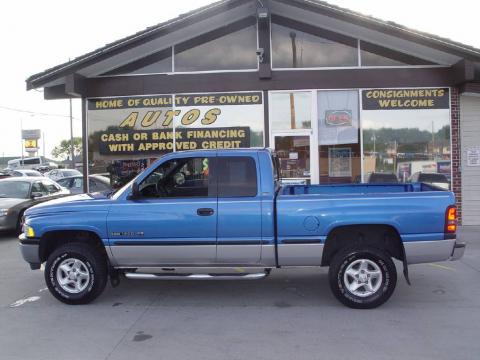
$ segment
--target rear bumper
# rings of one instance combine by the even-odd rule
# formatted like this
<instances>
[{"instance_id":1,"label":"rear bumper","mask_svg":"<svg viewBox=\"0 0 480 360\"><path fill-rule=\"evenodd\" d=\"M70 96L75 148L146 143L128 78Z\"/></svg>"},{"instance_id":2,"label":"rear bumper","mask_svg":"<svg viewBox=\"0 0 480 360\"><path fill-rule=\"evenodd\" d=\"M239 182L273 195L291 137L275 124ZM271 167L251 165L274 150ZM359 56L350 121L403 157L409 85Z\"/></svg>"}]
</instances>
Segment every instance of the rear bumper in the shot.
<instances>
[{"instance_id":1,"label":"rear bumper","mask_svg":"<svg viewBox=\"0 0 480 360\"><path fill-rule=\"evenodd\" d=\"M408 264L430 263L435 262L460 259L464 253L466 245L463 241L456 239L441 239L443 240L423 241L416 241L404 242L405 252Z\"/></svg>"},{"instance_id":2,"label":"rear bumper","mask_svg":"<svg viewBox=\"0 0 480 360\"><path fill-rule=\"evenodd\" d=\"M41 264L39 253L39 242L35 243L35 240L27 239L23 233L19 237L20 242L19 245L20 251L24 260L29 263L32 270L39 269Z\"/></svg>"},{"instance_id":3,"label":"rear bumper","mask_svg":"<svg viewBox=\"0 0 480 360\"><path fill-rule=\"evenodd\" d=\"M454 246L451 256L450 256L449 260L454 261L458 260L463 257L466 247L466 243L463 241L461 241L457 240Z\"/></svg>"}]
</instances>

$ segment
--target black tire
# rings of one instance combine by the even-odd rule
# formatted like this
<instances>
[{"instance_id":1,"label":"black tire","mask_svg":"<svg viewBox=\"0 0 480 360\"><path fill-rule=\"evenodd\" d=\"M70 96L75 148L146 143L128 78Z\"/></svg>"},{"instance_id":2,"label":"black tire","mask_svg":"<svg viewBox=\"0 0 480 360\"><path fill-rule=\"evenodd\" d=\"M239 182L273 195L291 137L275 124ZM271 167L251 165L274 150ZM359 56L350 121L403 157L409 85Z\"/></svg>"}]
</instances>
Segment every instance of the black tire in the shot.
<instances>
[{"instance_id":1,"label":"black tire","mask_svg":"<svg viewBox=\"0 0 480 360\"><path fill-rule=\"evenodd\" d=\"M21 211L19 214L17 221L15 232L15 233L17 236L21 235L21 234L23 230L23 219L24 211Z\"/></svg>"},{"instance_id":2,"label":"black tire","mask_svg":"<svg viewBox=\"0 0 480 360\"><path fill-rule=\"evenodd\" d=\"M389 255L382 251L375 248L367 247L362 249L354 248L341 250L335 255L330 264L329 273L329 280L331 289L336 298L346 306L357 309L369 309L378 307L387 301L393 293L397 280L397 274L395 265ZM347 277L347 281L354 278L344 274L350 265L360 264L362 259L371 260L380 270L382 275L381 281L377 280L380 284L379 288L369 296L368 289L360 285L360 292L364 292L363 296L359 296L350 290L345 282L345 277Z\"/></svg>"},{"instance_id":3,"label":"black tire","mask_svg":"<svg viewBox=\"0 0 480 360\"><path fill-rule=\"evenodd\" d=\"M49 290L53 296L62 302L72 305L77 305L90 303L102 293L106 285L108 278L108 273L107 262L103 255L87 244L79 243L68 243L54 250L48 258L45 269L45 280ZM89 277L82 286L86 286L83 290L77 293L72 293L64 289L58 281L57 274L58 267L67 259L76 259L81 261L88 272Z\"/></svg>"}]
</instances>

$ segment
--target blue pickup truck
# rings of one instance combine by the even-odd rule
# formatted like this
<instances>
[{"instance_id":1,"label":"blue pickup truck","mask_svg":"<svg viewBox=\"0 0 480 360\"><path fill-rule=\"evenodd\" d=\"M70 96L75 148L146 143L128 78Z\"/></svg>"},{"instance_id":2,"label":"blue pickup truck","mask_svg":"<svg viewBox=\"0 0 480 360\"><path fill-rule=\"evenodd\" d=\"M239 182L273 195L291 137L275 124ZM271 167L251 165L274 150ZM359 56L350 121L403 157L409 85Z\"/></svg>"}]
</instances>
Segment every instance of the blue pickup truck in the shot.
<instances>
[{"instance_id":1,"label":"blue pickup truck","mask_svg":"<svg viewBox=\"0 0 480 360\"><path fill-rule=\"evenodd\" d=\"M102 293L109 279L113 286L118 285L121 276L133 279L256 279L267 276L272 268L328 266L330 287L333 293L343 304L355 308L374 308L384 303L392 294L396 285L397 273L393 259L399 260L408 283L408 264L460 259L465 249L465 244L456 238L456 211L454 195L433 186L419 183L406 184L302 185L281 186L278 162L274 152L267 149L241 149L180 152L167 154L113 195L85 194L55 200L35 206L25 212L24 226L20 241L21 253L32 269L38 269L45 262L45 280L50 291L60 301L70 304L83 304L92 301Z\"/></svg>"}]
</instances>

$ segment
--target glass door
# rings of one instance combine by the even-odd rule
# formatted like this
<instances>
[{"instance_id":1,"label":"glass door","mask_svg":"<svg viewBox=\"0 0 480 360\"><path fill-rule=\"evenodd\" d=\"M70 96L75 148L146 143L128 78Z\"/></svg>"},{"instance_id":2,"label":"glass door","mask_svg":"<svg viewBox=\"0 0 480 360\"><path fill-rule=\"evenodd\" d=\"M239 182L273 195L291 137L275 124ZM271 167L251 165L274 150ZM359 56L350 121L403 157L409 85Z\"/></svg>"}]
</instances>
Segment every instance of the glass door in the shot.
<instances>
[{"instance_id":1,"label":"glass door","mask_svg":"<svg viewBox=\"0 0 480 360\"><path fill-rule=\"evenodd\" d=\"M311 151L311 134L298 134L293 135L289 134L274 134L274 148L277 154L280 164L281 175L283 184L311 184L311 162L310 157Z\"/></svg>"}]
</instances>

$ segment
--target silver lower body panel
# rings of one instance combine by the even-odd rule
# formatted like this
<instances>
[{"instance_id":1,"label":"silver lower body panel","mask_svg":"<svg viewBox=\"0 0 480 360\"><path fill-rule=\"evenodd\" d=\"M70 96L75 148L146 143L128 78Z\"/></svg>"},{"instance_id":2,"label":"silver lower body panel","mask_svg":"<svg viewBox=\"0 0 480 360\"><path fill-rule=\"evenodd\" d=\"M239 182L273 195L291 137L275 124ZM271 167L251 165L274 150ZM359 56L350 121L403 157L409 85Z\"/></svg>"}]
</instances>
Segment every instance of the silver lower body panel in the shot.
<instances>
[{"instance_id":1,"label":"silver lower body panel","mask_svg":"<svg viewBox=\"0 0 480 360\"><path fill-rule=\"evenodd\" d=\"M322 259L324 245L320 243L310 243L304 244L278 244L278 261L280 266L320 266Z\"/></svg>"},{"instance_id":2,"label":"silver lower body panel","mask_svg":"<svg viewBox=\"0 0 480 360\"><path fill-rule=\"evenodd\" d=\"M436 262L449 260L452 255L456 241L456 239L449 239L447 240L419 241L403 242L405 250L408 265L409 264L414 264Z\"/></svg>"},{"instance_id":3,"label":"silver lower body panel","mask_svg":"<svg viewBox=\"0 0 480 360\"><path fill-rule=\"evenodd\" d=\"M198 266L215 264L216 258L216 245L173 245L171 246L110 246L111 256L110 261L114 267L148 267L186 265Z\"/></svg>"}]
</instances>

